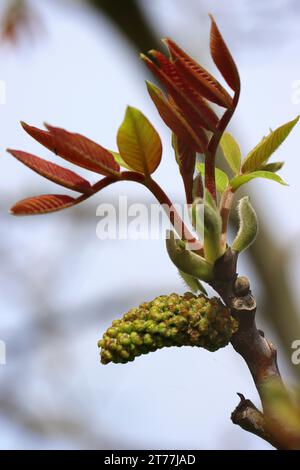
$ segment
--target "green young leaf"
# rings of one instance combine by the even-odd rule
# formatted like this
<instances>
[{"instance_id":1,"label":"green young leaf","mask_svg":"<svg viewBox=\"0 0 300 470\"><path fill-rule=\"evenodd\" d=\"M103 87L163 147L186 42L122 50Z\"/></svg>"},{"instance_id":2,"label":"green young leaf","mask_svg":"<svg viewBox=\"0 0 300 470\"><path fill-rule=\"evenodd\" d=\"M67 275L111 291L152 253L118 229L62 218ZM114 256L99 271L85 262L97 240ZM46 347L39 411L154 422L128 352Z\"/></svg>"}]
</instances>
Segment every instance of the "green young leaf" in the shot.
<instances>
[{"instance_id":1,"label":"green young leaf","mask_svg":"<svg viewBox=\"0 0 300 470\"><path fill-rule=\"evenodd\" d=\"M205 190L204 198L204 202L210 206L214 211L218 212L218 209L216 203L209 190Z\"/></svg>"},{"instance_id":2,"label":"green young leaf","mask_svg":"<svg viewBox=\"0 0 300 470\"><path fill-rule=\"evenodd\" d=\"M221 238L222 221L217 207L209 191L206 190L204 197L204 252L206 261L212 264L222 255Z\"/></svg>"},{"instance_id":3,"label":"green young leaf","mask_svg":"<svg viewBox=\"0 0 300 470\"><path fill-rule=\"evenodd\" d=\"M275 173L279 171L284 166L285 162L271 162L273 163L268 163L264 165L262 165L259 169L259 170L271 172Z\"/></svg>"},{"instance_id":4,"label":"green young leaf","mask_svg":"<svg viewBox=\"0 0 300 470\"><path fill-rule=\"evenodd\" d=\"M179 270L178 271L178 272L180 276L183 280L186 285L191 291L195 293L199 291L200 291L206 295L207 295L207 291L206 290L202 284L198 279L183 272Z\"/></svg>"},{"instance_id":5,"label":"green young leaf","mask_svg":"<svg viewBox=\"0 0 300 470\"><path fill-rule=\"evenodd\" d=\"M192 205L191 210L191 218L192 224L197 233L198 237L198 239L202 242L200 243L204 243L204 203L203 198L199 197L196 197Z\"/></svg>"},{"instance_id":6,"label":"green young leaf","mask_svg":"<svg viewBox=\"0 0 300 470\"><path fill-rule=\"evenodd\" d=\"M233 191L236 191L239 187L252 180L258 178L263 178L267 179L272 180L286 186L288 186L288 184L282 180L282 178L278 175L272 172L268 171L260 171L262 170L234 177L230 182L231 188L232 186Z\"/></svg>"},{"instance_id":7,"label":"green young leaf","mask_svg":"<svg viewBox=\"0 0 300 470\"><path fill-rule=\"evenodd\" d=\"M211 264L210 264L203 258L192 251L187 249L184 242L176 237L173 231L167 231L166 240L166 244L168 253L171 260L179 270L198 279L201 279L207 282L212 280L213 276L213 269Z\"/></svg>"},{"instance_id":8,"label":"green young leaf","mask_svg":"<svg viewBox=\"0 0 300 470\"><path fill-rule=\"evenodd\" d=\"M125 163L134 170L147 176L148 176L154 172L160 163L162 154L162 146L160 138L158 134L152 125L144 115L138 110L132 107L128 107L126 111L125 118L118 132L117 141L120 154Z\"/></svg>"},{"instance_id":9,"label":"green young leaf","mask_svg":"<svg viewBox=\"0 0 300 470\"><path fill-rule=\"evenodd\" d=\"M229 181L228 177L225 172L218 168L215 168L216 187L218 192L223 193L229 185ZM196 164L196 168L198 172L202 174L204 177L205 173L205 164L201 162L200 162Z\"/></svg>"},{"instance_id":10,"label":"green young leaf","mask_svg":"<svg viewBox=\"0 0 300 470\"><path fill-rule=\"evenodd\" d=\"M241 162L241 153L240 148L237 142L232 135L228 133L224 133L221 138L220 145L224 156L227 162L234 174L238 174L240 172Z\"/></svg>"},{"instance_id":11,"label":"green young leaf","mask_svg":"<svg viewBox=\"0 0 300 470\"><path fill-rule=\"evenodd\" d=\"M232 249L238 252L240 252L248 248L254 241L257 235L258 231L258 222L256 213L250 202L249 197L245 197L240 200L238 205L239 225L239 230L237 235L232 245Z\"/></svg>"},{"instance_id":12,"label":"green young leaf","mask_svg":"<svg viewBox=\"0 0 300 470\"><path fill-rule=\"evenodd\" d=\"M293 128L297 123L300 117L299 115L295 119L283 125L272 132L260 142L259 143L246 157L242 165L242 172L245 173L251 172L258 169L261 165L265 163L287 137Z\"/></svg>"},{"instance_id":13,"label":"green young leaf","mask_svg":"<svg viewBox=\"0 0 300 470\"><path fill-rule=\"evenodd\" d=\"M115 161L122 167L127 169L131 171L133 170L123 159L119 153L114 151L110 151L110 152L114 157Z\"/></svg>"}]
</instances>

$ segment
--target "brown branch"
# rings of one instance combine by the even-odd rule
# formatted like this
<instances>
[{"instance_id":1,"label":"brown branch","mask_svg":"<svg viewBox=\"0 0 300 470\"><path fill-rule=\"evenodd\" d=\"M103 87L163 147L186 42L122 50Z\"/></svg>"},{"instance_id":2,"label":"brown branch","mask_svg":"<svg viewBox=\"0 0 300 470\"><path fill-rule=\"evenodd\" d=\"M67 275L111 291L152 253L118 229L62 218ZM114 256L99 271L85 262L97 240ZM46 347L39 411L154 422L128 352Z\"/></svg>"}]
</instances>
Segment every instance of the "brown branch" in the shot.
<instances>
[{"instance_id":1,"label":"brown branch","mask_svg":"<svg viewBox=\"0 0 300 470\"><path fill-rule=\"evenodd\" d=\"M246 399L242 394L238 393L238 395L240 398L240 402L232 413L231 415L231 419L234 424L239 425L242 429L255 435L270 443L270 444L276 448L280 448L280 444L272 438L273 437L269 434L264 416L249 399Z\"/></svg>"},{"instance_id":2,"label":"brown branch","mask_svg":"<svg viewBox=\"0 0 300 470\"><path fill-rule=\"evenodd\" d=\"M211 193L216 201L216 194L215 171L215 167L216 153L222 136L234 113L238 103L240 94L240 89L238 89L234 95L232 108L227 109L219 122L217 129L213 135L210 141L206 152L205 153L205 186Z\"/></svg>"},{"instance_id":3,"label":"brown branch","mask_svg":"<svg viewBox=\"0 0 300 470\"><path fill-rule=\"evenodd\" d=\"M92 186L90 192L81 196L74 205L85 201L106 187L114 183L122 181L132 181L143 185L149 189L161 205L177 233L182 239L193 245L193 249L200 254L203 254L203 245L196 239L192 233L191 233L171 201L167 195L159 185L150 177L146 177L139 173L131 171L123 171L119 175L109 176L101 179Z\"/></svg>"},{"instance_id":4,"label":"brown branch","mask_svg":"<svg viewBox=\"0 0 300 470\"><path fill-rule=\"evenodd\" d=\"M263 411L268 413L268 397L265 392L265 386L268 380L276 379L278 384L283 385L277 363L277 353L272 343L267 340L262 332L257 329L255 320L256 306L256 302L250 290L249 281L245 278L238 277L236 270L238 254L229 248L224 255L216 261L214 272L214 281L211 282L211 286L219 293L224 302L231 310L232 314L239 322L239 327L237 332L233 336L231 342L234 348L244 359L251 373L262 403ZM277 423L273 418L272 427L274 428L267 433L273 436L280 436L280 442L276 441L276 448L287 448L287 443L292 435L291 430L287 428L283 429L279 419ZM274 438L271 442L275 442Z\"/></svg>"},{"instance_id":5,"label":"brown branch","mask_svg":"<svg viewBox=\"0 0 300 470\"><path fill-rule=\"evenodd\" d=\"M246 278L238 278L236 271L236 267L238 254L229 249L215 264L215 280L211 283L213 288L218 292L227 306L231 308L232 314L239 322L239 328L232 339L232 344L234 348L244 359L248 366L261 398L263 402L263 391L262 389L265 379L276 377L280 378L280 373L278 368L276 351L273 346L264 336L261 331L257 329L255 321L256 306L256 302L251 293L249 283Z\"/></svg>"},{"instance_id":6,"label":"brown branch","mask_svg":"<svg viewBox=\"0 0 300 470\"><path fill-rule=\"evenodd\" d=\"M144 176L134 172L122 172L122 180L133 181L140 183L147 187L152 193L164 209L167 216L174 227L177 233L183 240L187 241L193 245L193 250L198 250L200 254L204 251L202 245L194 236L189 230L180 216L178 212L171 201L167 195L159 185L151 177L145 178Z\"/></svg>"}]
</instances>

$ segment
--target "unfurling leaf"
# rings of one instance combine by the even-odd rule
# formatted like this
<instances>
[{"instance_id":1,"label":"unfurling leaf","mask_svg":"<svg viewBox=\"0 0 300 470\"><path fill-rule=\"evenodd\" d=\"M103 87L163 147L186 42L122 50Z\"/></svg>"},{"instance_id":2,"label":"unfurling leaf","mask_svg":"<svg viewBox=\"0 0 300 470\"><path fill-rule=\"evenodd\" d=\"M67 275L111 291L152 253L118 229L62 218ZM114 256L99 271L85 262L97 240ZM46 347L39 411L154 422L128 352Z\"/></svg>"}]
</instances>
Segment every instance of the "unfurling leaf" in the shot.
<instances>
[{"instance_id":1,"label":"unfurling leaf","mask_svg":"<svg viewBox=\"0 0 300 470\"><path fill-rule=\"evenodd\" d=\"M300 116L297 116L295 119L281 126L274 131L273 131L258 144L254 148L246 157L242 165L242 172L245 173L251 172L256 170L264 164L283 142L287 137L290 133L298 121Z\"/></svg>"},{"instance_id":2,"label":"unfurling leaf","mask_svg":"<svg viewBox=\"0 0 300 470\"><path fill-rule=\"evenodd\" d=\"M162 91L152 83L146 82L148 91L152 100L154 103L161 117L165 123L173 132L176 135L193 149L200 153L203 153L207 145L207 138L204 132L199 136L188 123L178 110L166 99Z\"/></svg>"},{"instance_id":3,"label":"unfurling leaf","mask_svg":"<svg viewBox=\"0 0 300 470\"><path fill-rule=\"evenodd\" d=\"M210 101L226 108L230 108L232 105L232 99L225 89L222 86L211 74L195 61L187 54L174 42L171 39L167 38L162 41L167 45L170 52L171 57L177 71L183 80L190 84L190 86L202 96Z\"/></svg>"},{"instance_id":4,"label":"unfurling leaf","mask_svg":"<svg viewBox=\"0 0 300 470\"><path fill-rule=\"evenodd\" d=\"M72 206L77 203L76 199L66 195L40 195L42 196L33 197L22 200L17 203L11 208L10 212L14 215L20 216L31 215L37 215L49 213L58 211Z\"/></svg>"},{"instance_id":5,"label":"unfurling leaf","mask_svg":"<svg viewBox=\"0 0 300 470\"><path fill-rule=\"evenodd\" d=\"M98 144L87 138L77 133L71 133L63 129L47 125L47 131L41 130L22 122L22 126L28 134L51 151L68 161L76 165L94 172L107 176L115 175L119 172L120 166L116 163L113 154Z\"/></svg>"},{"instance_id":6,"label":"unfurling leaf","mask_svg":"<svg viewBox=\"0 0 300 470\"><path fill-rule=\"evenodd\" d=\"M280 176L275 173L268 171L254 171L256 172L249 173L242 175L237 176L230 181L230 185L235 192L239 187L252 180L258 178L263 178L267 179L272 180L286 186L288 186L288 184L284 182Z\"/></svg>"},{"instance_id":7,"label":"unfurling leaf","mask_svg":"<svg viewBox=\"0 0 300 470\"><path fill-rule=\"evenodd\" d=\"M223 254L221 244L221 237L222 221L217 207L209 191L207 189L204 195L204 248L205 260L212 264Z\"/></svg>"},{"instance_id":8,"label":"unfurling leaf","mask_svg":"<svg viewBox=\"0 0 300 470\"><path fill-rule=\"evenodd\" d=\"M196 293L196 292L200 291L204 294L207 295L207 291L206 290L202 284L198 279L183 272L179 270L178 271L178 272L180 276L186 285L191 291L192 292Z\"/></svg>"},{"instance_id":9,"label":"unfurling leaf","mask_svg":"<svg viewBox=\"0 0 300 470\"><path fill-rule=\"evenodd\" d=\"M178 74L173 64L164 56L156 51L150 51L149 53L153 60L143 55L140 56L147 66L166 88L173 100L179 110L188 122L195 132L200 133L203 127L208 130L215 131L218 123L218 118L214 112L200 95L194 91L184 83Z\"/></svg>"},{"instance_id":10,"label":"unfurling leaf","mask_svg":"<svg viewBox=\"0 0 300 470\"><path fill-rule=\"evenodd\" d=\"M218 192L223 193L229 185L229 181L228 177L225 172L218 168L215 168L215 174L216 188ZM201 162L198 162L196 166L198 172L205 176L205 164Z\"/></svg>"},{"instance_id":11,"label":"unfurling leaf","mask_svg":"<svg viewBox=\"0 0 300 470\"><path fill-rule=\"evenodd\" d=\"M148 176L154 172L160 163L162 154L162 146L160 138L157 132L147 118L138 110L132 107L128 107L126 111L125 118L118 132L117 141L120 154L122 158L129 167L138 172Z\"/></svg>"},{"instance_id":12,"label":"unfurling leaf","mask_svg":"<svg viewBox=\"0 0 300 470\"><path fill-rule=\"evenodd\" d=\"M159 65L160 77L164 79L163 82L179 108L182 108L182 112L186 111L188 115L192 112L191 117L195 122L199 121L199 125L204 127L208 130L214 131L216 128L219 120L218 117L209 105L203 98L202 95L197 92L184 81L178 73L174 64L160 52L153 50L148 53L155 61ZM173 83L171 87L169 87L169 81ZM187 102L189 106L189 110L186 106ZM168 81L165 81L166 77Z\"/></svg>"},{"instance_id":13,"label":"unfurling leaf","mask_svg":"<svg viewBox=\"0 0 300 470\"><path fill-rule=\"evenodd\" d=\"M249 197L243 197L239 202L238 206L239 226L239 230L237 235L232 245L232 249L238 252L240 252L246 249L254 242L258 232L258 222L256 213L250 202Z\"/></svg>"},{"instance_id":14,"label":"unfurling leaf","mask_svg":"<svg viewBox=\"0 0 300 470\"><path fill-rule=\"evenodd\" d=\"M203 280L207 282L213 279L213 272L212 265L207 262L204 258L198 255L192 251L187 249L184 242L180 239L176 238L174 232L168 230L166 240L166 244L168 253L171 260L179 270L187 274L199 279Z\"/></svg>"},{"instance_id":15,"label":"unfurling leaf","mask_svg":"<svg viewBox=\"0 0 300 470\"><path fill-rule=\"evenodd\" d=\"M180 171L183 181L186 193L187 203L192 203L193 199L193 178L195 169L196 159L196 152L191 149L189 145L182 141L174 134L172 136L172 144L175 154L176 160L179 166Z\"/></svg>"},{"instance_id":16,"label":"unfurling leaf","mask_svg":"<svg viewBox=\"0 0 300 470\"><path fill-rule=\"evenodd\" d=\"M273 163L268 163L264 165L262 165L259 169L259 170L264 171L273 172L275 173L282 169L283 165L284 167L285 162L271 162Z\"/></svg>"},{"instance_id":17,"label":"unfurling leaf","mask_svg":"<svg viewBox=\"0 0 300 470\"><path fill-rule=\"evenodd\" d=\"M223 76L227 83L235 92L239 92L240 88L240 80L238 71L236 65L222 36L215 22L214 18L210 15L212 23L211 25L210 44L210 48L212 57L216 65Z\"/></svg>"},{"instance_id":18,"label":"unfurling leaf","mask_svg":"<svg viewBox=\"0 0 300 470\"><path fill-rule=\"evenodd\" d=\"M220 145L224 156L229 166L235 175L240 172L241 164L241 153L240 148L238 144L231 134L227 133L224 133L221 138Z\"/></svg>"},{"instance_id":19,"label":"unfurling leaf","mask_svg":"<svg viewBox=\"0 0 300 470\"><path fill-rule=\"evenodd\" d=\"M53 163L33 155L25 152L9 149L8 148L8 152L21 162L34 171L44 177L62 186L69 188L69 189L83 193L89 193L91 190L91 186L89 182L83 178L72 171L64 168Z\"/></svg>"}]
</instances>

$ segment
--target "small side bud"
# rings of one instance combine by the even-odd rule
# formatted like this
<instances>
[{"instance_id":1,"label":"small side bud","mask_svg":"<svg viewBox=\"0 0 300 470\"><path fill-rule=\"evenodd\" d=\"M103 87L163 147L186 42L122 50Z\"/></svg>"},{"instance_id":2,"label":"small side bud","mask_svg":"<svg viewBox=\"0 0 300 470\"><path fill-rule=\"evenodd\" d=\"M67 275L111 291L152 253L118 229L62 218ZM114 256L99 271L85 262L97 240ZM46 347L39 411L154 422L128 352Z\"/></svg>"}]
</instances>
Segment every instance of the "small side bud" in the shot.
<instances>
[{"instance_id":1,"label":"small side bud","mask_svg":"<svg viewBox=\"0 0 300 470\"><path fill-rule=\"evenodd\" d=\"M238 209L239 221L240 225L238 233L232 245L232 249L238 252L240 252L248 248L254 241L257 235L258 231L258 222L256 213L250 202L249 197L243 197L239 202Z\"/></svg>"},{"instance_id":2,"label":"small side bud","mask_svg":"<svg viewBox=\"0 0 300 470\"><path fill-rule=\"evenodd\" d=\"M248 278L244 276L241 276L237 278L234 284L234 291L236 295L240 297L245 296L249 293L250 289L250 284Z\"/></svg>"}]
</instances>

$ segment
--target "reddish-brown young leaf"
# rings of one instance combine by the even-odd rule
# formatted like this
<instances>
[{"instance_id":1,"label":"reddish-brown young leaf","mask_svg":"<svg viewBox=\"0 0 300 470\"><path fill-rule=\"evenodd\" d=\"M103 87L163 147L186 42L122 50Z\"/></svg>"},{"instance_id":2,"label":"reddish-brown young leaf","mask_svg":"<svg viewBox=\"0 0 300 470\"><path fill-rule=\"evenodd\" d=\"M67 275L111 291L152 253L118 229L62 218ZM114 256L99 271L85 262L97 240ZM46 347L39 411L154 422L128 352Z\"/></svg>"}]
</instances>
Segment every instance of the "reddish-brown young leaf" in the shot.
<instances>
[{"instance_id":1,"label":"reddish-brown young leaf","mask_svg":"<svg viewBox=\"0 0 300 470\"><path fill-rule=\"evenodd\" d=\"M174 42L171 39L167 38L163 40L168 48L173 62L177 71L183 80L187 82L190 86L206 99L223 107L228 108L232 108L232 98L217 80L205 69L187 54Z\"/></svg>"},{"instance_id":2,"label":"reddish-brown young leaf","mask_svg":"<svg viewBox=\"0 0 300 470\"><path fill-rule=\"evenodd\" d=\"M211 131L215 131L218 123L218 118L214 112L200 95L192 90L189 86L184 83L178 74L174 65L162 54L156 51L150 51L149 54L154 59L152 60L142 55L142 58L148 67L156 77L160 80L174 100L191 127L197 132L199 128L205 127L204 128Z\"/></svg>"},{"instance_id":3,"label":"reddish-brown young leaf","mask_svg":"<svg viewBox=\"0 0 300 470\"><path fill-rule=\"evenodd\" d=\"M207 146L208 141L205 133L202 131L200 140L199 135L199 130L196 134L177 108L168 101L161 90L153 84L149 82L146 82L149 94L157 109L161 117L165 123L173 132L177 136L194 150L200 153L203 153Z\"/></svg>"},{"instance_id":4,"label":"reddish-brown young leaf","mask_svg":"<svg viewBox=\"0 0 300 470\"><path fill-rule=\"evenodd\" d=\"M43 159L28 153L21 151L13 150L8 148L8 152L21 162L34 171L44 177L60 185L70 189L76 191L83 193L89 193L91 190L91 186L89 182L83 178L72 171L64 168L56 164Z\"/></svg>"},{"instance_id":5,"label":"reddish-brown young leaf","mask_svg":"<svg viewBox=\"0 0 300 470\"><path fill-rule=\"evenodd\" d=\"M173 146L178 164L185 188L186 198L188 204L193 204L193 179L195 168L196 159L196 155L195 151L191 149L189 145L176 136L173 136Z\"/></svg>"},{"instance_id":6,"label":"reddish-brown young leaf","mask_svg":"<svg viewBox=\"0 0 300 470\"><path fill-rule=\"evenodd\" d=\"M239 92L240 88L240 80L238 71L236 65L226 44L215 22L214 18L210 14L211 21L210 46L211 54L214 62L223 76L227 83L235 92Z\"/></svg>"},{"instance_id":7,"label":"reddish-brown young leaf","mask_svg":"<svg viewBox=\"0 0 300 470\"><path fill-rule=\"evenodd\" d=\"M76 204L77 200L76 199L66 195L40 195L42 196L33 197L22 200L18 202L11 208L10 212L14 215L22 216L29 215L37 215L49 213L54 212L70 207L75 204Z\"/></svg>"},{"instance_id":8,"label":"reddish-brown young leaf","mask_svg":"<svg viewBox=\"0 0 300 470\"><path fill-rule=\"evenodd\" d=\"M209 105L201 95L187 84L179 75L173 63L161 53L157 51L149 51L150 56L154 58L160 69L171 81L177 91L172 93L172 89L167 88L177 105L185 112L191 115L191 119L196 123L198 122L198 127L203 127L208 130L213 131L216 129L219 120L218 117Z\"/></svg>"},{"instance_id":9,"label":"reddish-brown young leaf","mask_svg":"<svg viewBox=\"0 0 300 470\"><path fill-rule=\"evenodd\" d=\"M53 152L66 160L78 166L106 176L115 175L119 172L120 167L110 152L98 144L87 138L77 133L71 133L63 129L47 125L48 131L41 130L35 127L22 123L24 130L36 140Z\"/></svg>"},{"instance_id":10,"label":"reddish-brown young leaf","mask_svg":"<svg viewBox=\"0 0 300 470\"><path fill-rule=\"evenodd\" d=\"M204 147L204 151L206 150L208 143L209 142L208 137L204 129L200 127L197 131L197 136L199 137L200 135L202 141L205 143ZM178 114L179 112L181 115L181 112L171 95L168 95L168 99L167 97L169 103L175 111L176 110ZM190 148L192 148L191 145Z\"/></svg>"}]
</instances>

